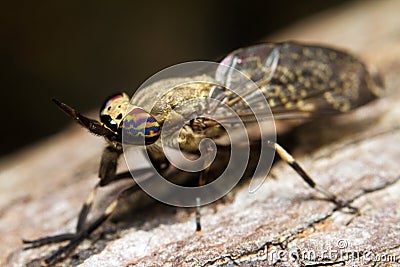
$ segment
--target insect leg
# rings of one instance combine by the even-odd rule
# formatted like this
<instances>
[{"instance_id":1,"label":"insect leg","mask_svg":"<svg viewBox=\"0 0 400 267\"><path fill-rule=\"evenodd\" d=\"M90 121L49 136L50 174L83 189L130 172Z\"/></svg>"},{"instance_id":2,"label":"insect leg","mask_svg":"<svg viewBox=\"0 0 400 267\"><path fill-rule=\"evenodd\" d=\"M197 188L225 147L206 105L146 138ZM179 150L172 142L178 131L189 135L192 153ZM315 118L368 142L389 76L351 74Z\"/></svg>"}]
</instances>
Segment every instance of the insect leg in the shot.
<instances>
[{"instance_id":1,"label":"insect leg","mask_svg":"<svg viewBox=\"0 0 400 267\"><path fill-rule=\"evenodd\" d=\"M132 174L128 171L119 174L112 176L114 177L109 177L101 179L99 183L96 185L88 196L84 204L81 209L78 219L77 227L76 228L76 232L78 232L82 229L84 224L85 224L87 217L88 214L94 202L95 196L99 187L103 187L113 183L119 181L126 179L132 179ZM136 171L138 173L145 173L149 171L150 170L146 168Z\"/></svg>"},{"instance_id":2,"label":"insect leg","mask_svg":"<svg viewBox=\"0 0 400 267\"><path fill-rule=\"evenodd\" d=\"M119 174L118 174L112 179L107 180L107 183L101 183L104 181L102 180L94 187L88 196L80 211L76 228L76 233L66 233L58 235L50 236L45 237L33 240L29 240L23 239L23 243L30 246L28 246L23 249L29 249L42 246L47 244L58 243L69 240L71 240L76 237L77 233L78 233L82 230L83 226L86 222L87 216L93 204L95 197L98 188L112 183L118 181L125 179L131 179L131 174L128 172L124 172ZM142 170L147 172L147 169Z\"/></svg>"},{"instance_id":3,"label":"insect leg","mask_svg":"<svg viewBox=\"0 0 400 267\"><path fill-rule=\"evenodd\" d=\"M81 230L87 218L87 216L91 208L95 198L99 186L99 182L92 190L88 196L85 202L80 211L76 228L76 233L68 233L40 238L35 240L23 240L23 244L28 244L30 245L24 249L28 249L42 246L47 244L63 242L69 240L73 240Z\"/></svg>"},{"instance_id":4,"label":"insect leg","mask_svg":"<svg viewBox=\"0 0 400 267\"><path fill-rule=\"evenodd\" d=\"M200 198L196 198L196 205L197 203L196 210L196 233L200 233L201 231L201 222L200 205Z\"/></svg>"},{"instance_id":5,"label":"insect leg","mask_svg":"<svg viewBox=\"0 0 400 267\"><path fill-rule=\"evenodd\" d=\"M115 179L116 175L116 170L119 156L122 154L111 146L107 146L103 151L100 164L99 173L100 181L93 189L86 200L80 212L76 228L76 232L80 232L82 228L86 221L88 213L89 213L94 201L99 186L104 186L110 183Z\"/></svg>"},{"instance_id":6,"label":"insect leg","mask_svg":"<svg viewBox=\"0 0 400 267\"><path fill-rule=\"evenodd\" d=\"M139 189L138 185L136 184L121 192L107 207L102 215L89 225L74 236L67 245L61 247L51 255L44 260L44 263L47 265L55 262L66 256L75 248L86 238L90 236L95 230L107 220L114 211L117 206L119 202L122 198L131 194Z\"/></svg>"},{"instance_id":7,"label":"insect leg","mask_svg":"<svg viewBox=\"0 0 400 267\"><path fill-rule=\"evenodd\" d=\"M29 246L24 247L24 250L30 249L53 243L57 243L73 239L76 235L75 233L67 233L63 234L45 237L34 240L28 240L24 239L22 240L23 244L27 245Z\"/></svg>"},{"instance_id":8,"label":"insect leg","mask_svg":"<svg viewBox=\"0 0 400 267\"><path fill-rule=\"evenodd\" d=\"M23 243L30 245L23 249L29 249L42 246L48 244L57 243L65 241L74 239L81 230L87 218L87 216L93 204L99 186L99 182L92 190L88 196L80 211L76 228L76 233L68 233L40 238L35 240L27 240L23 239Z\"/></svg>"},{"instance_id":9,"label":"insect leg","mask_svg":"<svg viewBox=\"0 0 400 267\"><path fill-rule=\"evenodd\" d=\"M200 199L198 196L196 199L196 205L197 203L196 209L196 213L195 217L196 221L196 233L200 233L201 231L201 221L200 204ZM203 186L205 183L205 178L204 176L206 171L207 173L208 168L207 169L202 171L199 176L199 186Z\"/></svg>"},{"instance_id":10,"label":"insect leg","mask_svg":"<svg viewBox=\"0 0 400 267\"><path fill-rule=\"evenodd\" d=\"M57 243L73 239L82 229L86 221L87 217L94 202L95 198L98 188L119 180L129 178L131 177L128 171L117 175L116 174L117 161L120 153L116 150L111 147L106 147L103 152L100 166L99 175L101 179L98 184L94 187L88 196L81 209L78 218L76 229L76 233L68 233L40 238L35 240L23 240L23 243L29 245L24 249L28 249L37 247L52 243Z\"/></svg>"},{"instance_id":11,"label":"insect leg","mask_svg":"<svg viewBox=\"0 0 400 267\"><path fill-rule=\"evenodd\" d=\"M76 233L68 233L40 238L35 240L27 240L23 239L23 244L30 244L28 246L23 249L28 249L42 246L47 244L63 242L69 240L73 240L81 230L87 218L87 216L93 204L99 186L99 182L92 190L88 196L80 211L76 228Z\"/></svg>"},{"instance_id":12,"label":"insect leg","mask_svg":"<svg viewBox=\"0 0 400 267\"><path fill-rule=\"evenodd\" d=\"M196 205L197 203L196 210L196 233L200 233L201 231L201 222L200 203L200 199L198 196L196 199ZM199 180L198 185L201 186L205 185L208 173L209 173L210 168L211 164L210 166L206 167L200 172L199 176ZM206 159L210 159L211 154L210 153L206 153L205 156ZM211 147L208 147L207 151L209 152L213 151ZM210 161L208 160L204 161L206 162Z\"/></svg>"},{"instance_id":13,"label":"insect leg","mask_svg":"<svg viewBox=\"0 0 400 267\"><path fill-rule=\"evenodd\" d=\"M330 201L339 207L346 207L357 212L357 208L351 206L347 203L345 203L339 200L336 195L332 193L326 189L317 184L313 180L305 171L293 157L293 156L288 153L283 147L276 143L268 140L268 146L272 147L278 154L282 160L283 160L293 168L310 187L316 190L321 193Z\"/></svg>"}]
</instances>

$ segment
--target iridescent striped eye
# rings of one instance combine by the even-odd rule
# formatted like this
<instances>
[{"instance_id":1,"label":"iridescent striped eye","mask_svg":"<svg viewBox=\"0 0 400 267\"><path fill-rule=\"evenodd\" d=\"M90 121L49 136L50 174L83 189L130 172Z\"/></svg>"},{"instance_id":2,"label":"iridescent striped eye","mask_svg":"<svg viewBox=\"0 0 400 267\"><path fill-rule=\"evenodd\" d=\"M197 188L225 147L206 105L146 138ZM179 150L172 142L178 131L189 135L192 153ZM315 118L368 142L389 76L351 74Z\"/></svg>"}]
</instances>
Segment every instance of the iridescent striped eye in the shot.
<instances>
[{"instance_id":1,"label":"iridescent striped eye","mask_svg":"<svg viewBox=\"0 0 400 267\"><path fill-rule=\"evenodd\" d=\"M145 144L148 145L156 142L160 135L161 131L160 123L155 119L152 115L140 108L135 107L135 108L125 115L122 125L123 143L133 145L141 145Z\"/></svg>"}]
</instances>

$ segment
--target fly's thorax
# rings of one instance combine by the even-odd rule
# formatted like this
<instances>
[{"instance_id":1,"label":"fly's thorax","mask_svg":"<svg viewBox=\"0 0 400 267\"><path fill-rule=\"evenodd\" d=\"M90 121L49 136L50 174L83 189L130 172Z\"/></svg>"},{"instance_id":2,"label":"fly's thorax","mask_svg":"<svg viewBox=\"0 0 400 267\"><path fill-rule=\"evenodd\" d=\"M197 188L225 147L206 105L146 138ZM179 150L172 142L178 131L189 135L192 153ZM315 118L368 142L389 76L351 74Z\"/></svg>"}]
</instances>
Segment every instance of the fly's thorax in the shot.
<instances>
[{"instance_id":1,"label":"fly's thorax","mask_svg":"<svg viewBox=\"0 0 400 267\"><path fill-rule=\"evenodd\" d=\"M210 88L209 83L215 83L215 79L208 75L200 75L198 76L181 78L170 78L157 81L143 87L139 88L132 98L132 102L133 104L141 107L149 112L160 120L161 115L170 110L173 106L179 105L179 101L195 97L204 96L208 95Z\"/></svg>"},{"instance_id":2,"label":"fly's thorax","mask_svg":"<svg viewBox=\"0 0 400 267\"><path fill-rule=\"evenodd\" d=\"M212 129L208 127L204 132L198 129L193 129L191 121L206 114L208 110L207 103L211 88L216 84L209 78L204 76L187 79L175 79L180 81L181 85L170 88L154 88L154 85L163 86L170 84L172 79L163 80L143 89L140 96L143 98L137 98L139 103L149 109L150 113L161 125L161 138L154 145L153 151L161 151L161 146L178 147L183 151L188 152L197 152L198 150L200 141L211 135L218 135L219 129ZM150 106L143 102L145 96L142 92L148 92L151 96L153 93L153 98L146 100L152 102ZM154 97L154 92L158 93Z\"/></svg>"},{"instance_id":3,"label":"fly's thorax","mask_svg":"<svg viewBox=\"0 0 400 267\"><path fill-rule=\"evenodd\" d=\"M170 114L174 109L176 113L179 113L185 117L189 114L194 113L199 113L203 112L204 106L202 106L204 101L209 95L210 90L213 85L212 83L195 81L185 83L179 86L170 89L166 91L159 95L153 104L151 108L151 114L156 117L158 121L163 122ZM195 103L196 101L199 105L195 107Z\"/></svg>"},{"instance_id":4,"label":"fly's thorax","mask_svg":"<svg viewBox=\"0 0 400 267\"><path fill-rule=\"evenodd\" d=\"M199 146L201 141L206 138L210 138L216 140L226 135L226 131L221 126L217 124L211 127L207 127L203 130L199 129L194 125L190 122L185 124L181 127L168 127L168 129L163 129L162 138L159 138L155 143L147 147L154 153L162 153L163 147L167 146L173 148L179 148L181 151L189 153L199 153ZM178 120L178 116L175 118ZM182 121L181 118L179 120ZM175 125L179 125L178 123Z\"/></svg>"},{"instance_id":5,"label":"fly's thorax","mask_svg":"<svg viewBox=\"0 0 400 267\"><path fill-rule=\"evenodd\" d=\"M179 147L181 151L188 152L194 152L194 153L198 152L199 148L199 144L201 140L203 140L206 136L204 133L200 132L195 132L190 126L186 125L185 126L178 130L178 132L177 136L167 136L163 140L163 145L169 146L172 147Z\"/></svg>"},{"instance_id":6,"label":"fly's thorax","mask_svg":"<svg viewBox=\"0 0 400 267\"><path fill-rule=\"evenodd\" d=\"M170 147L179 148L183 151L190 152L197 152L200 141L206 137L206 133L197 129L193 129L192 124L193 119L198 117L205 112L206 104L206 98L193 99L186 99L182 105L172 106L169 107L167 112L163 113L159 117L163 124L162 127L162 145ZM191 101L195 102L193 106Z\"/></svg>"},{"instance_id":7,"label":"fly's thorax","mask_svg":"<svg viewBox=\"0 0 400 267\"><path fill-rule=\"evenodd\" d=\"M165 91L162 94L158 95L158 98L153 100L154 102L150 112L164 128L162 130L166 137L181 130L183 123L189 123L190 120L199 116L203 115L207 108L206 103L212 84L204 82L195 82L191 83L185 83L180 86L175 87Z\"/></svg>"}]
</instances>

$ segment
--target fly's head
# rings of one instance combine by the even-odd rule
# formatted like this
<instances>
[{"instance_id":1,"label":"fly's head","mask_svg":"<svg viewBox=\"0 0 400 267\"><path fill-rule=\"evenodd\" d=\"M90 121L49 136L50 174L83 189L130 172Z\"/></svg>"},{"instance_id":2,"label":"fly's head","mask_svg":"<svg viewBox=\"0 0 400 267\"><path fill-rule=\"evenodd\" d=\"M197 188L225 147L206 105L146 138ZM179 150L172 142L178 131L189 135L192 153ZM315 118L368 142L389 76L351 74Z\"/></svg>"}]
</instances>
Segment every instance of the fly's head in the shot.
<instances>
[{"instance_id":1,"label":"fly's head","mask_svg":"<svg viewBox=\"0 0 400 267\"><path fill-rule=\"evenodd\" d=\"M129 105L129 96L125 93L119 93L114 95L113 95L106 100L100 110L100 120L106 127L115 132L120 133L120 127L121 123L127 112Z\"/></svg>"},{"instance_id":2,"label":"fly's head","mask_svg":"<svg viewBox=\"0 0 400 267\"><path fill-rule=\"evenodd\" d=\"M119 93L110 97L103 105L100 112L100 119L104 126L116 133L118 137L117 140L129 145L148 145L157 141L161 132L161 127L158 121L152 115L141 108L131 105L129 97L126 93Z\"/></svg>"},{"instance_id":3,"label":"fly's head","mask_svg":"<svg viewBox=\"0 0 400 267\"><path fill-rule=\"evenodd\" d=\"M161 133L161 127L158 121L152 115L141 108L130 104L129 97L126 93L119 93L110 97L103 105L100 112L100 121L94 120L82 115L66 104L61 102L56 99L52 99L54 103L69 116L82 126L87 129L92 133L103 137L116 148L122 150L122 142L129 145L149 145L157 141Z\"/></svg>"}]
</instances>

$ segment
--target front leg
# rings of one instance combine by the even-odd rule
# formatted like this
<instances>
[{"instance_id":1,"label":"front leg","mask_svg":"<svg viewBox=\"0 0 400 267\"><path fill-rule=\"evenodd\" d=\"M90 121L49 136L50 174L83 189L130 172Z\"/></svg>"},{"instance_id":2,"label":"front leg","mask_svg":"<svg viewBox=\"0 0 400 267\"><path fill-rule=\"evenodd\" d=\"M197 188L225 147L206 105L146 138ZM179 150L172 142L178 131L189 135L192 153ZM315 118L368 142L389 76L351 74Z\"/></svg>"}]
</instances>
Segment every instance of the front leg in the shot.
<instances>
[{"instance_id":1,"label":"front leg","mask_svg":"<svg viewBox=\"0 0 400 267\"><path fill-rule=\"evenodd\" d=\"M107 207L104 211L102 215L99 216L96 220L89 224L83 229L75 234L73 238L64 246L59 247L56 251L49 256L43 261L43 265L47 265L55 263L61 260L70 254L83 240L87 238L99 227L109 218L116 208L120 200L129 195L141 189L139 187L136 183L134 185L126 189L119 194Z\"/></svg>"},{"instance_id":2,"label":"front leg","mask_svg":"<svg viewBox=\"0 0 400 267\"><path fill-rule=\"evenodd\" d=\"M87 234L88 230L85 226L87 221L87 217L93 205L96 195L98 188L102 187L117 181L124 179L131 179L131 174L128 172L124 172L120 174L116 174L117 164L118 159L121 154L121 152L110 146L104 149L102 156L99 173L99 176L101 179L92 190L89 194L80 211L77 224L75 233L66 233L58 235L45 237L34 240L23 240L23 243L27 245L24 249L28 249L42 246L47 244L63 242L64 241L77 239L78 235L80 241L77 245L85 238L89 236ZM105 219L98 223L96 228L102 224L105 220Z\"/></svg>"},{"instance_id":3,"label":"front leg","mask_svg":"<svg viewBox=\"0 0 400 267\"><path fill-rule=\"evenodd\" d=\"M99 171L99 175L100 181L96 185L88 196L79 214L76 230L76 232L81 232L82 228L86 221L87 217L94 202L97 191L99 187L105 186L115 181L132 177L127 173L122 173L122 175L116 175L116 171L119 158L122 152L121 150L118 150L111 146L107 146L103 151L101 159Z\"/></svg>"}]
</instances>

